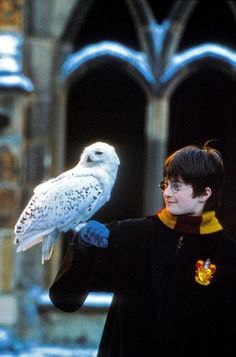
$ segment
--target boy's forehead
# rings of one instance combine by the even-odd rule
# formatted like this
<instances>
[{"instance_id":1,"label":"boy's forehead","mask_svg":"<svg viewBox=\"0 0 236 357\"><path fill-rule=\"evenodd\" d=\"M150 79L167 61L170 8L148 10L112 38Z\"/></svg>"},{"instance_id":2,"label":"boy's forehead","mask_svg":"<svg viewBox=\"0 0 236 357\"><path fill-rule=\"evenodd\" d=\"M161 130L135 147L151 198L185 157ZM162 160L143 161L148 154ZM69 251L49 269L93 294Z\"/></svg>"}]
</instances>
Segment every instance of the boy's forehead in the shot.
<instances>
[{"instance_id":1,"label":"boy's forehead","mask_svg":"<svg viewBox=\"0 0 236 357\"><path fill-rule=\"evenodd\" d=\"M171 176L167 176L164 178L173 182L176 182L185 183L185 181L180 175L176 176L170 175Z\"/></svg>"}]
</instances>

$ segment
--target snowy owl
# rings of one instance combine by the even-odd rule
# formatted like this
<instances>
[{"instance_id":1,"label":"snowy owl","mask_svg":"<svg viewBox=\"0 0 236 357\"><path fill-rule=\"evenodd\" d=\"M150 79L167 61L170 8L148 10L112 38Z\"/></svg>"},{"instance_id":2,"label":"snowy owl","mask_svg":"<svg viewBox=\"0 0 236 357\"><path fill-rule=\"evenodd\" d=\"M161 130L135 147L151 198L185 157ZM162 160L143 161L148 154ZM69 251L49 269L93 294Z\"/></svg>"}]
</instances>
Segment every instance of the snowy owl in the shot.
<instances>
[{"instance_id":1,"label":"snowy owl","mask_svg":"<svg viewBox=\"0 0 236 357\"><path fill-rule=\"evenodd\" d=\"M18 245L17 252L26 250L38 243L42 241L42 264L45 260L49 260L57 237L59 232L65 232L71 229L78 231L91 216L109 200L112 188L115 182L120 161L113 147L104 142L97 142L84 149L79 162L75 167L37 186L34 190L34 194L20 216L14 229L15 237L14 243Z\"/></svg>"}]
</instances>

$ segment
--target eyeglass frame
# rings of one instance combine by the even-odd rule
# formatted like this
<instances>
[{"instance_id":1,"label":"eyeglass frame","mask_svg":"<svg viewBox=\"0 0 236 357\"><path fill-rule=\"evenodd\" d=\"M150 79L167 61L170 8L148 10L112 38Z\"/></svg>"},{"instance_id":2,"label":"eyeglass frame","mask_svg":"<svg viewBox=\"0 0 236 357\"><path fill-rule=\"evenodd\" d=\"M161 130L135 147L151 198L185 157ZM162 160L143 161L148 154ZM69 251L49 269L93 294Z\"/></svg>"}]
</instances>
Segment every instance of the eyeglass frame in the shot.
<instances>
[{"instance_id":1,"label":"eyeglass frame","mask_svg":"<svg viewBox=\"0 0 236 357\"><path fill-rule=\"evenodd\" d=\"M172 182L166 178L164 178L160 183L158 186L161 190L163 193L166 190L169 185L170 185L171 189L174 194L176 194L184 188L185 187L181 187L181 185L191 186L184 183L185 182L177 181L172 181ZM177 185L177 187L174 187L174 185Z\"/></svg>"}]
</instances>

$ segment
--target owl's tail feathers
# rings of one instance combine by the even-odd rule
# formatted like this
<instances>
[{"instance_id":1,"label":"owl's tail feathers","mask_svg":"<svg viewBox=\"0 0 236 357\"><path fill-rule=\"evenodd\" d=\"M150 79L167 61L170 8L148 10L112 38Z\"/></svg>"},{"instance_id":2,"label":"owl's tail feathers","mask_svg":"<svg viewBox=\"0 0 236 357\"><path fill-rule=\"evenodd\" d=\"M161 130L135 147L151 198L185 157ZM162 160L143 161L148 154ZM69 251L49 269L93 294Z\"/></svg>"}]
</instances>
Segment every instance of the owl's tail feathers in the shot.
<instances>
[{"instance_id":1,"label":"owl's tail feathers","mask_svg":"<svg viewBox=\"0 0 236 357\"><path fill-rule=\"evenodd\" d=\"M58 234L58 232L55 228L53 231L43 238L42 245L42 263L43 265L46 260L49 260L52 254L53 248L56 241Z\"/></svg>"},{"instance_id":2,"label":"owl's tail feathers","mask_svg":"<svg viewBox=\"0 0 236 357\"><path fill-rule=\"evenodd\" d=\"M35 245L43 241L43 237L46 236L51 233L54 229L50 228L52 229L50 229L43 231L25 233L21 235L19 234L15 236L14 244L17 244L17 252L21 252L29 249Z\"/></svg>"}]
</instances>

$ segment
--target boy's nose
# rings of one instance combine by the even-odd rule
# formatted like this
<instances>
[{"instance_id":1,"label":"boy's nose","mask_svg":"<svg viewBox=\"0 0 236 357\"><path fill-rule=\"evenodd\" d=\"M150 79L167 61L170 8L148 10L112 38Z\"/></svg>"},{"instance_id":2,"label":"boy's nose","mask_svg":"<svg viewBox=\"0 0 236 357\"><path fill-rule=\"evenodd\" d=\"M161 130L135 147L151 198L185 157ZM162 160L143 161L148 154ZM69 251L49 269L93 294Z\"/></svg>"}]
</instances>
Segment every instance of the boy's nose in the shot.
<instances>
[{"instance_id":1,"label":"boy's nose","mask_svg":"<svg viewBox=\"0 0 236 357\"><path fill-rule=\"evenodd\" d=\"M171 187L171 186L169 183L168 185L165 189L164 194L166 196L171 196L173 193Z\"/></svg>"}]
</instances>

